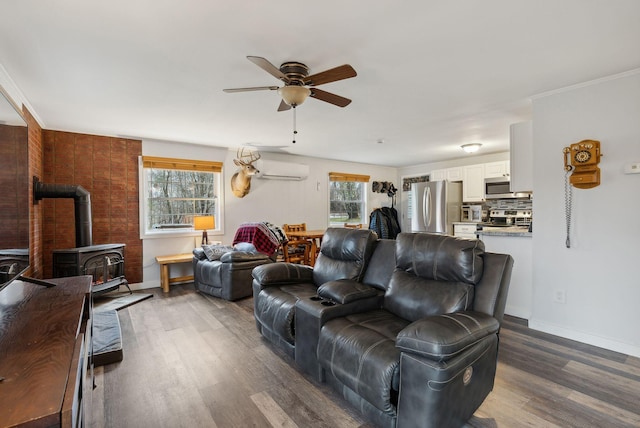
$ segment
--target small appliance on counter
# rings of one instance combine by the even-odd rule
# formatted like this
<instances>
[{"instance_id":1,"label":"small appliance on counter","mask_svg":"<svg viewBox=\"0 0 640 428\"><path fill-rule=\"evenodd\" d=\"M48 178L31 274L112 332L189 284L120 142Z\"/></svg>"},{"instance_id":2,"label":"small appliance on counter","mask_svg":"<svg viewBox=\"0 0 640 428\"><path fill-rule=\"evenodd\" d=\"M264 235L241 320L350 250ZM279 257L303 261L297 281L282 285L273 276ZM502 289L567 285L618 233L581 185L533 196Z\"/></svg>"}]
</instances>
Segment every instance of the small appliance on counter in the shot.
<instances>
[{"instance_id":1,"label":"small appliance on counter","mask_svg":"<svg viewBox=\"0 0 640 428\"><path fill-rule=\"evenodd\" d=\"M479 205L463 205L461 208L461 222L480 222L485 221L488 215L488 211L486 207L478 204Z\"/></svg>"}]
</instances>

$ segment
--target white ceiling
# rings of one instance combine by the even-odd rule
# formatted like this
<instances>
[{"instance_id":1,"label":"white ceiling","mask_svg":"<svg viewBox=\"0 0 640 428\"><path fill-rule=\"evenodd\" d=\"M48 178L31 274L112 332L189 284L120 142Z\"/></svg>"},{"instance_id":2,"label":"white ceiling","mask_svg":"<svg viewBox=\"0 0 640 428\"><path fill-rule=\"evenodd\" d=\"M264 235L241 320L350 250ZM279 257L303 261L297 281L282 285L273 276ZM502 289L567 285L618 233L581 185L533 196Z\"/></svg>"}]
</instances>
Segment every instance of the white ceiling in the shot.
<instances>
[{"instance_id":1,"label":"white ceiling","mask_svg":"<svg viewBox=\"0 0 640 428\"><path fill-rule=\"evenodd\" d=\"M482 142L481 154L508 151L508 125L530 118L530 96L640 67L640 0L490 0L422 1L326 0L314 3L301 1L114 0L103 2L82 0L4 1L0 10L0 62L25 96L46 129L184 142L236 148L243 145L278 146L292 154L394 166L404 166L462 157L461 143ZM273 85L282 83L246 59L247 55L263 56L277 66L288 60L303 62L315 73L346 63L353 65L358 77L324 85L319 88L354 100L344 109L311 98L297 109L298 143L292 144L293 111L276 112L280 100L276 91L223 94L222 88Z\"/></svg>"}]
</instances>

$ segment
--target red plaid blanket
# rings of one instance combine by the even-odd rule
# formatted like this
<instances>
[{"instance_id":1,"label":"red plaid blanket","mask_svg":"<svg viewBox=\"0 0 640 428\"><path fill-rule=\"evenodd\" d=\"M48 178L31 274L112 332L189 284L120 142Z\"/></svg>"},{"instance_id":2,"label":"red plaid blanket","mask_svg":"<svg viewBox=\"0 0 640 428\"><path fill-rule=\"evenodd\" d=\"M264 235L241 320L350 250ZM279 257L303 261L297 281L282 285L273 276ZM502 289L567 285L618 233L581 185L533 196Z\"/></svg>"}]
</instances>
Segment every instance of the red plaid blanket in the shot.
<instances>
[{"instance_id":1,"label":"red plaid blanket","mask_svg":"<svg viewBox=\"0 0 640 428\"><path fill-rule=\"evenodd\" d=\"M242 223L236 231L233 241L233 245L234 245L240 242L245 242L253 244L257 251L272 256L277 250L280 245L280 241L273 234L269 228L263 223Z\"/></svg>"}]
</instances>

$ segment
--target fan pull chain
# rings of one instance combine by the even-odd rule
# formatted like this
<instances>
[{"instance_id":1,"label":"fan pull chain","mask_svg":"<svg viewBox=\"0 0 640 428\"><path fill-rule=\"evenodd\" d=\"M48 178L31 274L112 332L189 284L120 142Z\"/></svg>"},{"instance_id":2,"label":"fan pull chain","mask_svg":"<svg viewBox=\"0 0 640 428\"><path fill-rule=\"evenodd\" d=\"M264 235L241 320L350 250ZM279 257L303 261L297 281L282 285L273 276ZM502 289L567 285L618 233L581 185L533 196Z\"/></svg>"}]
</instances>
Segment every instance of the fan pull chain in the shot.
<instances>
[{"instance_id":1,"label":"fan pull chain","mask_svg":"<svg viewBox=\"0 0 640 428\"><path fill-rule=\"evenodd\" d=\"M294 104L293 109L293 139L292 143L295 144L296 142L297 127L296 122L296 107Z\"/></svg>"}]
</instances>

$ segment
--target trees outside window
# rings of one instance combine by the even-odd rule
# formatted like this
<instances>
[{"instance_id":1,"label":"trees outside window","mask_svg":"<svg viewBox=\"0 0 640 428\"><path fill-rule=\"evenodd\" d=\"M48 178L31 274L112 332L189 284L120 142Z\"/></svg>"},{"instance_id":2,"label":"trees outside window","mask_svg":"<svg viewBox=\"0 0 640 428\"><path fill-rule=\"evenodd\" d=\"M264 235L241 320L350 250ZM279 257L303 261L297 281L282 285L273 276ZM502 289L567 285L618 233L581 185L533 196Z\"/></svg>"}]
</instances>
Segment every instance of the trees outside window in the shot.
<instances>
[{"instance_id":1,"label":"trees outside window","mask_svg":"<svg viewBox=\"0 0 640 428\"><path fill-rule=\"evenodd\" d=\"M366 187L369 180L368 176L340 173L330 173L329 200L330 209L329 212L329 222L330 226L342 226L346 223L363 224L367 224Z\"/></svg>"},{"instance_id":2,"label":"trees outside window","mask_svg":"<svg viewBox=\"0 0 640 428\"><path fill-rule=\"evenodd\" d=\"M193 233L193 217L203 215L214 216L216 225L220 225L221 200L218 196L221 185L221 164L207 162L205 166L192 163L195 161L177 160L171 164L158 161L152 162L146 157L142 157L142 184L144 199L144 213L141 217L142 234L147 235L173 233Z\"/></svg>"}]
</instances>

